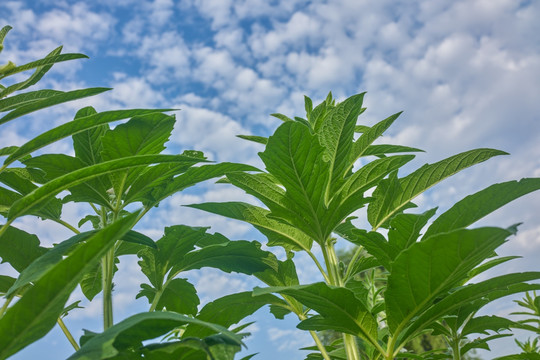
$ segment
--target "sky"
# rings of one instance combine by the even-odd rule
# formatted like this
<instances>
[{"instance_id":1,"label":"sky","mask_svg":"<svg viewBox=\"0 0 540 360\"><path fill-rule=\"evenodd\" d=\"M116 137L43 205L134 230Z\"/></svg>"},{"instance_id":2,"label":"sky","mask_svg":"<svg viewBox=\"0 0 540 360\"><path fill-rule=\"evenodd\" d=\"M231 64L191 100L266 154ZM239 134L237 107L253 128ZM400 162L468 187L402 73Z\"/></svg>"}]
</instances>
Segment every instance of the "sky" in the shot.
<instances>
[{"instance_id":1,"label":"sky","mask_svg":"<svg viewBox=\"0 0 540 360\"><path fill-rule=\"evenodd\" d=\"M90 59L56 65L39 85L44 88L68 90L93 86L113 87L112 92L52 109L4 125L0 134L0 147L23 144L44 130L70 120L77 109L91 104L99 111L124 108L153 107L180 109L167 152L174 153L187 149L203 150L211 160L262 164L256 155L263 147L234 137L239 134L269 136L281 121L268 115L276 112L291 116L304 116L303 96L308 94L317 104L331 91L338 100L367 90L363 123L369 126L399 111L405 111L384 136L383 142L424 148L409 170L473 148L490 147L511 153L468 169L430 190L415 201L421 210L439 206L440 213L465 196L497 182L540 176L540 85L540 1L507 0L327 0L137 0L95 1L1 0L0 5L0 26L11 25L0 63L12 61L19 65L42 57L61 44L66 52L84 52ZM180 206L208 201L255 201L241 191L220 184L207 183L169 198L137 228L157 240L167 225L182 224L209 227L234 239L263 240L262 236L245 224ZM509 226L522 221L519 233L501 248L500 255L520 255L524 258L506 264L492 274L540 269L540 194L531 194L490 215L477 225ZM275 321L264 308L255 315L246 353L260 352L254 359L303 359L299 347L311 345L310 337L295 328L295 320ZM261 284L248 277L206 269L188 274L204 302ZM115 291L116 321L148 308L143 300L134 300L141 279L135 258L121 261ZM39 357L43 360L66 357L72 349L56 328L47 337L12 358L22 360ZM100 332L100 299L65 320L78 338L83 327ZM24 217L16 225L39 235L45 246L71 234L51 224ZM307 258L296 256L302 282L318 281ZM508 298L489 307L490 313L503 315L517 309ZM494 353L482 353L485 358L515 350L512 340L503 340L493 346ZM64 211L65 219L74 223L88 209L69 205ZM71 153L70 141L63 141L44 149L51 152ZM10 273L5 264L0 271Z\"/></svg>"}]
</instances>

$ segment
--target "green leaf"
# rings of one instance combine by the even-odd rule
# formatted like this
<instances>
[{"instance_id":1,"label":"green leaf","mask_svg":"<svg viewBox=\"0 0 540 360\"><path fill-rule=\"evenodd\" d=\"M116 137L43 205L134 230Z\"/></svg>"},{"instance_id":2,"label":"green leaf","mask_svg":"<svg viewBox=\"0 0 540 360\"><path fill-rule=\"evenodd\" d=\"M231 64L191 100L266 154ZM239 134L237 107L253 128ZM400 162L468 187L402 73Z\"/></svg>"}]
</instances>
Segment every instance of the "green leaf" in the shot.
<instances>
[{"instance_id":1,"label":"green leaf","mask_svg":"<svg viewBox=\"0 0 540 360\"><path fill-rule=\"evenodd\" d=\"M268 238L268 246L282 246L286 249L295 251L311 249L312 243L312 239L301 231L289 225L267 217L271 212L262 208L242 202L227 202L225 203L214 203L192 204L187 206L235 219L244 221L253 225Z\"/></svg>"},{"instance_id":2,"label":"green leaf","mask_svg":"<svg viewBox=\"0 0 540 360\"><path fill-rule=\"evenodd\" d=\"M3 88L0 92L0 98L6 97L8 95L14 92L19 90L23 90L35 84L49 71L53 64L50 64L38 67L35 71L29 78L24 81L14 84L6 88ZM46 57L53 57L61 53L62 47L60 46L49 53Z\"/></svg>"},{"instance_id":3,"label":"green leaf","mask_svg":"<svg viewBox=\"0 0 540 360\"><path fill-rule=\"evenodd\" d=\"M254 295L268 294L274 292L291 296L306 306L318 312L321 316L314 316L303 321L298 326L300 329L317 331L330 329L358 336L373 344L377 344L377 322L361 301L357 299L352 291L346 288L340 287L332 287L323 283L316 283L309 285L301 285L286 287L255 288Z\"/></svg>"},{"instance_id":4,"label":"green leaf","mask_svg":"<svg viewBox=\"0 0 540 360\"><path fill-rule=\"evenodd\" d=\"M294 120L282 114L278 113L272 113L274 114L269 114L272 116L285 122L293 122Z\"/></svg>"},{"instance_id":5,"label":"green leaf","mask_svg":"<svg viewBox=\"0 0 540 360\"><path fill-rule=\"evenodd\" d=\"M162 311L162 312L139 313L128 318L116 324L100 334L94 336L83 345L80 350L68 358L68 360L85 360L106 359L111 358L130 348L138 349L144 340L152 339L164 334L173 329L182 325L194 323L207 327L218 333L222 333L225 338L238 345L242 344L239 336L218 325L196 319L175 313Z\"/></svg>"},{"instance_id":6,"label":"green leaf","mask_svg":"<svg viewBox=\"0 0 540 360\"><path fill-rule=\"evenodd\" d=\"M195 287L185 279L176 278L169 281L160 297L156 307L158 311L165 309L171 311L195 316L198 310L197 308L200 302ZM141 284L142 290L137 294L136 299L144 296L148 298L149 304L153 301L157 292L156 289L147 284Z\"/></svg>"},{"instance_id":7,"label":"green leaf","mask_svg":"<svg viewBox=\"0 0 540 360\"><path fill-rule=\"evenodd\" d=\"M237 135L237 137L242 139L266 145L268 141L268 138L259 136L249 135Z\"/></svg>"},{"instance_id":8,"label":"green leaf","mask_svg":"<svg viewBox=\"0 0 540 360\"><path fill-rule=\"evenodd\" d=\"M42 99L34 101L25 105L21 105L4 116L0 120L0 125L19 117L44 108L71 101L99 94L103 92L111 90L110 88L89 88L87 89L70 91L68 92L64 92Z\"/></svg>"},{"instance_id":9,"label":"green leaf","mask_svg":"<svg viewBox=\"0 0 540 360\"><path fill-rule=\"evenodd\" d=\"M383 156L387 154L410 152L424 152L424 150L419 149L405 146L397 145L390 145L383 144L379 145L369 145L363 153L362 156Z\"/></svg>"},{"instance_id":10,"label":"green leaf","mask_svg":"<svg viewBox=\"0 0 540 360\"><path fill-rule=\"evenodd\" d=\"M183 260L186 254L194 249L196 244L205 234L207 228L197 228L179 225L165 228L164 236L156 242L157 249L149 248L142 249L137 255L142 259L139 262L142 271L147 277L155 289L161 289L166 275L173 266Z\"/></svg>"},{"instance_id":11,"label":"green leaf","mask_svg":"<svg viewBox=\"0 0 540 360\"><path fill-rule=\"evenodd\" d=\"M328 203L332 193L342 185L343 180L353 164L350 163L350 154L353 144L354 131L357 119L361 112L363 100L365 93L361 93L350 97L336 106L327 116L322 124L318 133L320 144L325 148L324 155L324 159L329 162L329 175L330 181L326 191L326 202Z\"/></svg>"},{"instance_id":12,"label":"green leaf","mask_svg":"<svg viewBox=\"0 0 540 360\"><path fill-rule=\"evenodd\" d=\"M205 321L209 321L227 328L234 324L251 315L262 307L268 304L275 304L284 305L286 302L271 294L267 294L259 296L253 296L251 291L224 296L205 305L197 315L197 319ZM186 328L183 337L204 337L215 333L212 329L196 324L189 324Z\"/></svg>"},{"instance_id":13,"label":"green leaf","mask_svg":"<svg viewBox=\"0 0 540 360\"><path fill-rule=\"evenodd\" d=\"M518 181L512 181L495 184L472 195L466 197L458 202L434 221L427 230L424 236L426 238L435 234L469 226L475 222L506 204L520 197L536 190L540 189L540 178L525 178Z\"/></svg>"},{"instance_id":14,"label":"green leaf","mask_svg":"<svg viewBox=\"0 0 540 360\"><path fill-rule=\"evenodd\" d=\"M12 28L11 26L7 25L0 29L0 53L3 49L3 44L5 37L7 34Z\"/></svg>"},{"instance_id":15,"label":"green leaf","mask_svg":"<svg viewBox=\"0 0 540 360\"><path fill-rule=\"evenodd\" d=\"M64 306L70 295L84 274L98 262L105 253L114 243L118 239L134 225L138 211L114 223L91 236L85 244L79 247L69 256L56 265L30 288L19 301L9 308L0 320L0 358L4 359L45 335L55 324L58 317L63 312Z\"/></svg>"},{"instance_id":16,"label":"green leaf","mask_svg":"<svg viewBox=\"0 0 540 360\"><path fill-rule=\"evenodd\" d=\"M9 276L4 275L0 275L0 295L5 295L10 287L13 285L16 280L16 279Z\"/></svg>"},{"instance_id":17,"label":"green leaf","mask_svg":"<svg viewBox=\"0 0 540 360\"><path fill-rule=\"evenodd\" d=\"M227 174L227 177L233 185L245 191L249 194L254 196L266 205L270 210L277 209L283 209L286 205L284 201L285 191L269 178L266 173L251 174L239 172Z\"/></svg>"},{"instance_id":18,"label":"green leaf","mask_svg":"<svg viewBox=\"0 0 540 360\"><path fill-rule=\"evenodd\" d=\"M19 147L17 151L12 154L4 161L4 165L8 165L45 146L64 138L95 127L104 124L124 119L135 116L153 113L163 111L169 111L166 109L133 109L129 110L122 110L108 111L82 117L59 126L43 133Z\"/></svg>"},{"instance_id":19,"label":"green leaf","mask_svg":"<svg viewBox=\"0 0 540 360\"><path fill-rule=\"evenodd\" d=\"M102 139L109 129L108 123L77 133L72 136L73 142L73 147L75 152L75 156L83 162L88 165L96 164L102 161L101 153L103 149L102 143ZM96 110L91 107L86 107L79 110L75 116L75 119L91 116L97 114Z\"/></svg>"},{"instance_id":20,"label":"green leaf","mask_svg":"<svg viewBox=\"0 0 540 360\"><path fill-rule=\"evenodd\" d=\"M420 235L420 232L430 219L436 212L437 208L434 208L421 214L399 214L392 218L389 224L388 240L389 244L393 245L401 251L409 247L416 242Z\"/></svg>"},{"instance_id":21,"label":"green leaf","mask_svg":"<svg viewBox=\"0 0 540 360\"><path fill-rule=\"evenodd\" d=\"M29 103L63 93L63 92L55 90L47 90L41 90L28 92L8 97L4 99L0 99L0 112L12 110L22 105L25 105Z\"/></svg>"},{"instance_id":22,"label":"green leaf","mask_svg":"<svg viewBox=\"0 0 540 360\"><path fill-rule=\"evenodd\" d=\"M52 56L48 56L42 59L18 66L2 74L2 77L13 75L13 74L29 70L47 65L51 65L57 63L71 60L85 58L89 58L86 55L77 53L66 53L68 54L63 54Z\"/></svg>"},{"instance_id":23,"label":"green leaf","mask_svg":"<svg viewBox=\"0 0 540 360\"><path fill-rule=\"evenodd\" d=\"M256 168L248 165L224 162L226 163L213 164L190 168L182 174L177 176L172 179L168 178L162 178L159 182L151 183L152 188L144 188L144 190L151 189L151 191L146 192L144 204L147 206L154 206L164 199L177 192L185 189L201 182L233 172L242 171L260 171ZM127 197L134 201L131 197L132 192L130 192ZM133 197L139 200L139 196ZM140 193L145 193L142 189Z\"/></svg>"},{"instance_id":24,"label":"green leaf","mask_svg":"<svg viewBox=\"0 0 540 360\"><path fill-rule=\"evenodd\" d=\"M388 278L388 284L385 295L388 325L391 332L395 333L398 328L403 328L407 322L428 308L438 298L454 287L461 285L470 270L492 255L493 251L505 242L506 238L512 234L508 230L497 228L481 228L471 230L463 229L437 235L411 246L400 254L392 264L392 271Z\"/></svg>"},{"instance_id":25,"label":"green leaf","mask_svg":"<svg viewBox=\"0 0 540 360\"><path fill-rule=\"evenodd\" d=\"M365 130L361 136L355 142L351 151L350 156L349 163L352 164L359 158L366 155L365 154L372 143L386 131L401 114L403 112L399 112L381 121L370 128Z\"/></svg>"},{"instance_id":26,"label":"green leaf","mask_svg":"<svg viewBox=\"0 0 540 360\"><path fill-rule=\"evenodd\" d=\"M466 323L461 332L461 335L464 336L472 334L482 334L487 335L489 334L488 330L491 331L498 332L502 330L508 330L515 325L514 321L504 318L496 316L480 316L471 319Z\"/></svg>"},{"instance_id":27,"label":"green leaf","mask_svg":"<svg viewBox=\"0 0 540 360\"><path fill-rule=\"evenodd\" d=\"M212 267L217 268L225 272L236 272L250 275L255 273L264 271L269 268L277 269L277 264L275 256L271 253L260 249L261 244L255 241L237 240L222 244L207 246L199 250L188 253L184 256L182 261L176 263L172 268L171 273L176 273L206 267Z\"/></svg>"},{"instance_id":28,"label":"green leaf","mask_svg":"<svg viewBox=\"0 0 540 360\"><path fill-rule=\"evenodd\" d=\"M5 232L0 237L0 258L2 259L2 263L8 262L13 268L19 272L23 271L28 266L36 259L48 251L47 249L40 246L40 242L37 236L26 232L10 225Z\"/></svg>"},{"instance_id":29,"label":"green leaf","mask_svg":"<svg viewBox=\"0 0 540 360\"><path fill-rule=\"evenodd\" d=\"M324 195L329 175L329 164L323 160L323 154L325 150L319 143L316 136L311 134L308 128L300 123L292 122L286 122L280 126L270 138L264 152L259 154L269 173L276 177L286 190L284 201L287 211L283 214L273 211L272 216L281 217L313 238L320 242L325 241L332 229L321 228L321 220L325 215Z\"/></svg>"},{"instance_id":30,"label":"green leaf","mask_svg":"<svg viewBox=\"0 0 540 360\"><path fill-rule=\"evenodd\" d=\"M90 179L117 171L128 169L139 166L144 166L152 164L169 162L182 163L192 163L199 162L200 159L191 158L181 155L139 155L130 157L113 160L90 166L74 171L59 177L36 189L13 204L8 214L8 218L11 219L27 214L36 206L58 193L73 186L81 184Z\"/></svg>"},{"instance_id":31,"label":"green leaf","mask_svg":"<svg viewBox=\"0 0 540 360\"><path fill-rule=\"evenodd\" d=\"M153 113L134 117L127 122L116 126L113 130L106 132L102 139L103 148L102 153L103 160L111 160L141 154L158 154L165 149L164 145L168 140L174 126L175 120L173 116L168 115L161 113Z\"/></svg>"},{"instance_id":32,"label":"green leaf","mask_svg":"<svg viewBox=\"0 0 540 360\"><path fill-rule=\"evenodd\" d=\"M98 295L102 290L102 270L101 263L97 263L91 270L84 274L80 282L80 287L83 294L89 301L92 301L96 295Z\"/></svg>"},{"instance_id":33,"label":"green leaf","mask_svg":"<svg viewBox=\"0 0 540 360\"><path fill-rule=\"evenodd\" d=\"M67 254L77 244L89 238L96 231L92 231L75 235L67 240L63 241L52 248L48 249L38 257L36 258L22 270L19 277L11 289L9 290L8 295L10 295L29 283L34 283L41 278L58 263L63 259L63 256Z\"/></svg>"},{"instance_id":34,"label":"green leaf","mask_svg":"<svg viewBox=\"0 0 540 360\"><path fill-rule=\"evenodd\" d=\"M385 186L381 186L384 182L374 191L373 196L375 199L368 208L368 220L375 230L380 227L396 213L403 210L409 203L412 199L439 182L463 169L486 160L494 156L508 154L499 150L487 149L477 149L458 154L433 164L427 164L405 177L397 180L386 180L392 184L392 191L389 191Z\"/></svg>"}]
</instances>

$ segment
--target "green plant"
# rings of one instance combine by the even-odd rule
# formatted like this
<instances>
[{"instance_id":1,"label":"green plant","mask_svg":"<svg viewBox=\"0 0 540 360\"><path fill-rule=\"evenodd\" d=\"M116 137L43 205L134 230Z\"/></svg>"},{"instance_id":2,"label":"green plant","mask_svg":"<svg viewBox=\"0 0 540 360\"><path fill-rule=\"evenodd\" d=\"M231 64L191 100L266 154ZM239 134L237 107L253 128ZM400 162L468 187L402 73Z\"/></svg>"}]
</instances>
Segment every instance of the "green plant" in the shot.
<instances>
[{"instance_id":1,"label":"green plant","mask_svg":"<svg viewBox=\"0 0 540 360\"><path fill-rule=\"evenodd\" d=\"M209 319L205 322L197 317L199 301L195 288L185 279L177 277L184 271L209 267L249 274L277 268L277 261L272 254L261 250L257 244L245 241L230 241L221 235L207 233L207 229L177 225L166 228L164 236L156 242L133 228L143 216L172 194L205 180L222 176L227 172L255 170L249 166L230 163L210 164L200 151L189 150L180 155L162 155L175 122L174 116L164 114L167 110L139 109L98 112L89 106L77 111L73 120L46 131L19 147L11 146L0 149L0 156L6 157L0 169L0 215L7 220L0 227L0 258L20 274L18 278L0 275L0 292L5 298L0 311L0 359L5 359L42 337L58 324L76 351L69 359L141 358L158 359L232 359L240 349L242 334L230 331ZM0 80L30 70L35 70L26 80L0 87L0 125L30 113L58 104L105 92L108 88L94 88L70 91L40 90L10 95L36 84L55 63L87 57L80 54L62 54L60 46L41 60L18 66L10 62L0 68ZM113 280L119 256L140 256L141 271L148 277L149 284L142 284L139 296L148 298L150 312L136 314L116 324L113 320ZM99 293L103 294L103 333L86 332L79 342L74 339L63 320L68 313L79 307L79 302L66 304L71 293L78 285L90 301ZM75 233L68 239L54 239L56 246L43 248L38 237L13 226L21 216L31 216L60 224ZM74 156L47 153L33 156L38 149L70 136L73 142ZM80 203L88 213L77 225L66 222L62 217L62 206L70 202ZM142 342L168 333L167 341L151 344ZM183 336L183 331L193 332L202 328L205 336ZM7 25L0 32L0 46L10 29ZM90 221L94 230L81 231L77 228ZM109 123L123 121L111 130ZM235 257L247 260L230 262Z\"/></svg>"},{"instance_id":2,"label":"green plant","mask_svg":"<svg viewBox=\"0 0 540 360\"><path fill-rule=\"evenodd\" d=\"M516 232L516 225L506 228L486 227L469 229L470 225L512 200L540 188L540 179L533 178L496 184L463 199L428 225L437 209L418 214L404 212L414 206L413 199L442 180L468 167L506 153L491 149L471 150L422 167L403 177L398 177L398 170L413 159L416 148L374 143L398 117L398 113L370 127L357 124L357 117L366 110L362 106L364 94L355 95L337 104L330 94L320 105L313 107L311 99L305 98L306 118L273 114L284 122L269 138L246 136L242 137L265 145L265 150L259 154L266 168L265 172L254 173L238 172L227 174L227 181L259 199L267 208L239 202L196 204L192 207L250 223L268 238L267 245L283 247L290 255L274 277L266 278L254 274L271 287L254 289L254 298L279 293L284 304L274 304L295 313L301 322L297 326L312 333L319 354L312 354L307 358L347 359L442 358L448 357L442 352L419 355L402 352L409 341L429 331L440 331L451 341L448 353L452 359L459 359L474 342L463 343L463 336L507 327L509 321L493 318L471 318L483 305L506 295L537 289L540 285L526 283L540 277L538 272L508 274L473 283L475 276L512 258L497 258L495 250ZM300 285L295 275L291 253L300 251L307 253L320 271L322 282ZM335 251L336 235L359 247L347 266L340 261ZM384 285L378 289L357 279L357 275L382 266L385 271ZM324 347L316 331L333 330L342 333L342 341ZM355 227L353 212L366 207L370 230ZM315 256L314 245L322 252L322 262ZM448 335L442 328L443 323L450 327Z\"/></svg>"}]
</instances>

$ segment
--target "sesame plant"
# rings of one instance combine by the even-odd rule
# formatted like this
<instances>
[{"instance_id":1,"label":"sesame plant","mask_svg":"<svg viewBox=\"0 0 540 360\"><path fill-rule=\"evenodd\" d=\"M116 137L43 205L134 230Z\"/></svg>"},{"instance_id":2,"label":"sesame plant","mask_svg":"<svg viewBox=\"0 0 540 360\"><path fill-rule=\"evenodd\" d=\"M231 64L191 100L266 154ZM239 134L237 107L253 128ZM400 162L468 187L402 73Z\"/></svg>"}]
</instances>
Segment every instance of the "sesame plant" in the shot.
<instances>
[{"instance_id":1,"label":"sesame plant","mask_svg":"<svg viewBox=\"0 0 540 360\"><path fill-rule=\"evenodd\" d=\"M240 202L193 204L192 207L250 223L267 237L267 245L283 248L289 256L276 271L254 274L269 287L256 287L252 293L254 300L271 294L278 295L282 302L272 301L273 312L293 313L299 318L298 329L309 331L315 341L308 359L455 359L462 359L471 349L488 347L487 341L506 335L498 332L511 327L516 323L498 316L476 316L477 312L488 303L505 296L539 288L540 272L512 273L479 280L478 275L515 257L497 257L496 250L517 232L517 224L508 224L504 227L471 227L475 222L509 202L540 188L540 178L530 178L496 184L463 199L435 218L436 208L419 213L413 211L415 198L441 181L460 171L496 156L507 155L502 151L484 148L467 151L431 164L426 164L404 176L398 171L414 158L419 149L404 146L374 143L401 114L395 114L371 126L357 124L358 118L364 111L363 92L338 103L330 95L320 104L314 107L310 98L305 98L306 116L290 118L282 114L273 114L283 122L270 137L241 136L266 146L259 154L266 171L228 173L225 180L261 201L264 207ZM407 342L427 332L443 335L449 346L423 354L413 354L404 350ZM294 265L294 252L306 252L320 271L320 282L299 284ZM336 254L336 242L350 242L358 247L346 265ZM342 333L341 339L329 345L323 344L317 332L328 330ZM368 220L360 223L356 217L363 207ZM377 279L370 275L374 269L383 269Z\"/></svg>"},{"instance_id":2,"label":"sesame plant","mask_svg":"<svg viewBox=\"0 0 540 360\"><path fill-rule=\"evenodd\" d=\"M18 276L0 275L0 359L6 359L44 336L57 324L75 349L70 359L232 359L240 349L242 336L212 321L198 318L199 298L193 285L179 275L185 271L209 267L249 274L277 268L275 256L260 249L259 244L246 241L230 241L222 235L207 233L208 229L177 225L165 227L163 237L156 241L132 228L150 211L171 195L205 180L222 176L227 172L256 170L250 166L230 163L211 164L201 152L190 150L171 155L162 154L175 123L174 116L166 114L166 109L135 109L98 112L90 106L77 111L72 120L47 130L20 146L3 146L0 150L3 163L0 167L0 214L4 220L0 227L0 260L9 265ZM23 116L51 106L102 93L111 89L95 88L67 91L48 90L22 91L38 83L54 64L87 57L81 54L62 54L60 46L42 59L18 66L10 61L0 67L0 81L7 85L0 85L0 127L13 120L30 121ZM148 312L135 314L115 324L113 304L113 281L120 256L139 256L141 271L148 279L137 296L148 299ZM80 300L67 304L77 286L90 302L100 293L103 305L103 332L86 331L77 342L64 320L80 306ZM38 236L17 227L17 220L24 216L57 224L74 232L70 238L55 238L53 247L43 246ZM66 203L77 203L87 213L77 224L66 221L61 213ZM47 153L45 146L71 137L74 155ZM0 29L0 52L11 26ZM182 334L187 331L205 333L200 337ZM164 335L163 341L151 342L147 341ZM31 71L24 81L18 81Z\"/></svg>"}]
</instances>

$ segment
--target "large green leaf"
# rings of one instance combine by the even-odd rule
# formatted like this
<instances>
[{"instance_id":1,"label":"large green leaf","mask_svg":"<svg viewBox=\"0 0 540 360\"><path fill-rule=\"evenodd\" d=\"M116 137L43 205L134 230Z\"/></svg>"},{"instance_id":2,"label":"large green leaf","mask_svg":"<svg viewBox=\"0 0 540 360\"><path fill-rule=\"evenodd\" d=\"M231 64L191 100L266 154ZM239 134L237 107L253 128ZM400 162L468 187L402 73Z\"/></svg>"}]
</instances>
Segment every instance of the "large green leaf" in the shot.
<instances>
[{"instance_id":1,"label":"large green leaf","mask_svg":"<svg viewBox=\"0 0 540 360\"><path fill-rule=\"evenodd\" d=\"M91 236L84 245L79 247L69 256L56 265L30 288L19 301L9 308L0 320L0 359L4 359L48 333L64 309L64 305L84 274L94 266L114 243L119 238L133 226L138 215L138 212L121 219Z\"/></svg>"},{"instance_id":2,"label":"large green leaf","mask_svg":"<svg viewBox=\"0 0 540 360\"><path fill-rule=\"evenodd\" d=\"M8 165L45 146L67 137L95 127L104 124L140 115L148 114L163 111L169 111L166 109L133 109L129 110L122 110L108 111L78 118L41 134L21 146L4 161L4 165Z\"/></svg>"},{"instance_id":3,"label":"large green leaf","mask_svg":"<svg viewBox=\"0 0 540 360\"><path fill-rule=\"evenodd\" d=\"M301 231L289 225L268 217L269 211L259 207L245 203L239 202L227 202L225 203L208 203L187 205L187 206L235 219L244 221L253 225L261 232L268 237L268 246L282 246L287 249L296 251L301 250L307 250L311 249L312 243L312 239Z\"/></svg>"},{"instance_id":4,"label":"large green leaf","mask_svg":"<svg viewBox=\"0 0 540 360\"><path fill-rule=\"evenodd\" d=\"M491 185L491 186L476 193L468 196L458 202L434 221L427 230L424 236L426 238L435 234L469 226L475 222L506 204L520 197L536 190L540 189L540 178L525 178L518 181L512 181Z\"/></svg>"},{"instance_id":5,"label":"large green leaf","mask_svg":"<svg viewBox=\"0 0 540 360\"><path fill-rule=\"evenodd\" d=\"M114 358L123 351L131 348L138 349L141 347L143 341L156 338L181 325L194 323L210 328L215 332L220 333L232 342L241 345L240 337L220 326L176 313L162 311L164 312L156 312L140 313L132 316L116 324L100 334L94 336L83 345L80 350L68 358L68 360L90 360Z\"/></svg>"},{"instance_id":6,"label":"large green leaf","mask_svg":"<svg viewBox=\"0 0 540 360\"><path fill-rule=\"evenodd\" d=\"M463 169L486 160L494 156L508 154L502 151L490 149L477 149L458 154L433 164L427 164L405 177L397 180L389 179L380 184L388 182L385 186L378 186L372 195L375 199L368 208L368 220L375 230L382 226L395 214L407 207L411 200L423 192L444 179L458 172ZM392 191L388 191L388 185L391 185Z\"/></svg>"},{"instance_id":7,"label":"large green leaf","mask_svg":"<svg viewBox=\"0 0 540 360\"><path fill-rule=\"evenodd\" d=\"M26 232L10 225L5 232L0 237L0 257L3 263L8 262L16 271L21 272L36 259L48 251L47 249L40 246L40 242L37 236Z\"/></svg>"},{"instance_id":8,"label":"large green leaf","mask_svg":"<svg viewBox=\"0 0 540 360\"><path fill-rule=\"evenodd\" d=\"M144 166L152 164L169 162L178 163L195 163L201 161L200 159L187 157L182 155L139 155L113 160L90 166L74 171L53 180L36 189L13 204L8 214L8 218L12 219L28 213L36 206L60 192L73 186L81 184L90 179L117 171L128 169L139 166Z\"/></svg>"},{"instance_id":9,"label":"large green leaf","mask_svg":"<svg viewBox=\"0 0 540 360\"><path fill-rule=\"evenodd\" d=\"M372 145L368 146L366 150L362 154L362 156L376 156L383 157L388 154L400 153L411 152L424 152L424 150L419 149L405 146L397 145L392 145L382 144L380 145Z\"/></svg>"},{"instance_id":10,"label":"large green leaf","mask_svg":"<svg viewBox=\"0 0 540 360\"><path fill-rule=\"evenodd\" d=\"M112 89L108 88L88 88L88 89L68 91L70 92L64 92L38 100L32 102L18 107L7 114L0 119L0 125L19 117L44 108L90 96L96 95Z\"/></svg>"},{"instance_id":11,"label":"large green leaf","mask_svg":"<svg viewBox=\"0 0 540 360\"><path fill-rule=\"evenodd\" d=\"M330 180L329 185L326 190L326 202L328 203L330 197L336 189L340 187L347 173L353 165L350 162L350 154L353 144L353 140L357 119L362 110L362 104L365 93L361 93L350 97L333 108L324 120L318 133L320 144L325 148L324 155L324 159L329 162L329 176Z\"/></svg>"},{"instance_id":12,"label":"large green leaf","mask_svg":"<svg viewBox=\"0 0 540 360\"><path fill-rule=\"evenodd\" d=\"M286 195L282 202L286 205L286 211L282 214L274 210L272 216L281 217L285 220L320 242L325 241L332 229L325 229L321 227L321 220L325 214L324 196L329 174L329 164L323 160L324 148L320 145L316 136L311 134L307 127L297 122L286 122L280 126L270 138L264 152L259 154L269 173L276 177L286 190Z\"/></svg>"},{"instance_id":13,"label":"large green leaf","mask_svg":"<svg viewBox=\"0 0 540 360\"><path fill-rule=\"evenodd\" d=\"M246 317L252 314L263 306L270 304L285 305L284 301L271 294L267 294L254 297L250 291L228 295L215 300L205 305L197 315L197 319L205 321L209 321L227 328L239 322ZM183 337L204 337L214 333L212 329L196 324L189 324L184 332Z\"/></svg>"},{"instance_id":14,"label":"large green leaf","mask_svg":"<svg viewBox=\"0 0 540 360\"><path fill-rule=\"evenodd\" d=\"M415 243L400 254L393 263L391 273L388 278L388 284L385 294L386 307L389 330L394 333L398 328L403 328L409 320L417 316L435 302L436 298L442 296L453 287L460 285L467 277L468 272L487 258L491 256L496 248L504 243L506 238L512 234L509 230L497 228L481 228L471 230L463 229L437 235L419 243Z\"/></svg>"},{"instance_id":15,"label":"large green leaf","mask_svg":"<svg viewBox=\"0 0 540 360\"><path fill-rule=\"evenodd\" d=\"M305 330L326 330L330 329L358 336L372 344L376 344L378 339L377 330L377 322L361 301L357 299L352 291L343 287L332 287L324 283L315 283L308 285L301 285L286 287L255 288L254 295L266 294L274 292L291 296L306 306L318 312L321 316L315 316L301 322L298 327Z\"/></svg>"}]
</instances>

